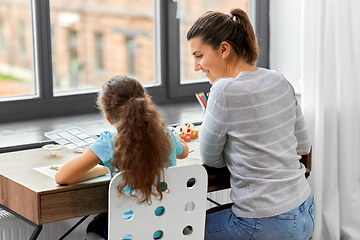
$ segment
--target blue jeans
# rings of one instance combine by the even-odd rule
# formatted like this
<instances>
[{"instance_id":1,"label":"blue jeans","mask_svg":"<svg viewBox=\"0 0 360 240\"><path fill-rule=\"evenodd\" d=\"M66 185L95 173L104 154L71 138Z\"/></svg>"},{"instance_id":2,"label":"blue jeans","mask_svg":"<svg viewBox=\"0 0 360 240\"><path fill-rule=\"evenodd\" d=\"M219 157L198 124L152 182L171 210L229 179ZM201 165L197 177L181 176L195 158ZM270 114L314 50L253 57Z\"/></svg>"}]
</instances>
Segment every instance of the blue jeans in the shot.
<instances>
[{"instance_id":1,"label":"blue jeans","mask_svg":"<svg viewBox=\"0 0 360 240\"><path fill-rule=\"evenodd\" d=\"M213 213L207 213L205 231L205 240L241 240L243 239L252 240L307 240L312 236L316 219L316 211L313 194L311 194L300 206L286 213L271 217L265 218L237 218L232 212L230 204L225 209L218 211L209 211Z\"/></svg>"}]
</instances>

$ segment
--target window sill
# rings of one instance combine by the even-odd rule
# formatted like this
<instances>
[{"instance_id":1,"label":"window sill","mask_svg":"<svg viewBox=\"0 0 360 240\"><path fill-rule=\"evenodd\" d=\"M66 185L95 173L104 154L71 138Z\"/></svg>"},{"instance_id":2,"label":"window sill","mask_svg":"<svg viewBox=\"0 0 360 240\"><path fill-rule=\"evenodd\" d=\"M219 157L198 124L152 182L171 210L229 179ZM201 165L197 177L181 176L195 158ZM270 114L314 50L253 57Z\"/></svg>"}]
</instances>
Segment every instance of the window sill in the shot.
<instances>
[{"instance_id":1,"label":"window sill","mask_svg":"<svg viewBox=\"0 0 360 240\"><path fill-rule=\"evenodd\" d=\"M87 114L41 119L17 122L5 123L0 124L0 153L25 149L43 145L50 141L43 133L50 131L57 129L60 129L75 125L80 127L91 134L97 135L106 130L114 130L112 126L105 120L101 113L90 113ZM192 102L175 103L158 105L159 108L163 113L167 120L169 125L173 125L183 123L193 123L202 122L203 118L203 112L201 107L197 101L190 101Z\"/></svg>"}]
</instances>

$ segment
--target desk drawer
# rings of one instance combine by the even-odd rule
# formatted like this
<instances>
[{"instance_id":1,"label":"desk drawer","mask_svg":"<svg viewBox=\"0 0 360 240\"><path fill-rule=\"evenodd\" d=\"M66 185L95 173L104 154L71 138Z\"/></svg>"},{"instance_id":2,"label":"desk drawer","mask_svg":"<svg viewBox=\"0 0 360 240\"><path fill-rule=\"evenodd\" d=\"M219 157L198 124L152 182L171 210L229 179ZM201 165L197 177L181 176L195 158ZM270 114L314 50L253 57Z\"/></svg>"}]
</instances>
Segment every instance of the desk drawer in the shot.
<instances>
[{"instance_id":1,"label":"desk drawer","mask_svg":"<svg viewBox=\"0 0 360 240\"><path fill-rule=\"evenodd\" d=\"M69 191L50 194L40 196L40 207L41 205L40 214L40 224L41 224L83 216L88 215L99 213L107 211L108 199L108 184L98 186L80 189L73 190Z\"/></svg>"}]
</instances>

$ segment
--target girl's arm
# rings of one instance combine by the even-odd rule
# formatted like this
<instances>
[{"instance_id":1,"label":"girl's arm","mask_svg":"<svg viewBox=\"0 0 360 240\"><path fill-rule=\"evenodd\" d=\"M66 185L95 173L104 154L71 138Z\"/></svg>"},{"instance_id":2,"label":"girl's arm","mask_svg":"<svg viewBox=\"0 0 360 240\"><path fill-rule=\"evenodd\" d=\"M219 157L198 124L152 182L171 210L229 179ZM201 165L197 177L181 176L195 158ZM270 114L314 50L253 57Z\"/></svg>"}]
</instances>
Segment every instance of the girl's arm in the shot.
<instances>
[{"instance_id":1,"label":"girl's arm","mask_svg":"<svg viewBox=\"0 0 360 240\"><path fill-rule=\"evenodd\" d=\"M64 184L68 185L83 181L103 175L107 174L108 172L107 168L102 166L95 166L100 163L100 160L96 154L89 149L87 149L84 153L64 164L58 171L55 176L56 183L60 184Z\"/></svg>"},{"instance_id":2,"label":"girl's arm","mask_svg":"<svg viewBox=\"0 0 360 240\"><path fill-rule=\"evenodd\" d=\"M179 159L183 159L187 157L189 152L189 148L185 141L182 139L178 137L182 145L183 150L182 153L176 156Z\"/></svg>"},{"instance_id":3,"label":"girl's arm","mask_svg":"<svg viewBox=\"0 0 360 240\"><path fill-rule=\"evenodd\" d=\"M100 165L97 165L91 169L83 175L77 180L73 183L76 183L91 179L108 174L108 168Z\"/></svg>"}]
</instances>

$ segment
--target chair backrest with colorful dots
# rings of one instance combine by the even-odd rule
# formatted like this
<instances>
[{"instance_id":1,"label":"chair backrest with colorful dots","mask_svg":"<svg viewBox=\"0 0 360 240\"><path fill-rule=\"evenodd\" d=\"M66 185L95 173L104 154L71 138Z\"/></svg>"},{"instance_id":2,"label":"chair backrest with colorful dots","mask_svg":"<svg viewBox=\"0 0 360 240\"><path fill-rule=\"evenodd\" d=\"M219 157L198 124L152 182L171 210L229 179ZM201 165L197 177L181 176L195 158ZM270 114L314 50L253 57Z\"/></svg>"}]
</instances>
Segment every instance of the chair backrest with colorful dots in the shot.
<instances>
[{"instance_id":1,"label":"chair backrest with colorful dots","mask_svg":"<svg viewBox=\"0 0 360 240\"><path fill-rule=\"evenodd\" d=\"M163 190L167 187L170 191L164 191L163 199L160 201L152 197L152 204L143 203L139 203L137 199L131 195L137 196L142 193L135 190L127 195L119 197L117 186L123 181L121 172L114 176L110 182L109 191L109 225L108 240L127 239L125 240L161 239L178 240L185 239L189 240L194 239L204 239L207 190L207 173L204 167L200 165L189 165L187 166L176 166L165 169L165 178L162 182Z\"/></svg>"}]
</instances>

